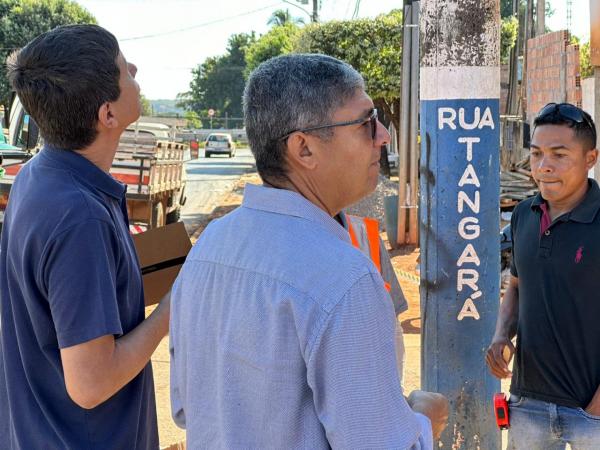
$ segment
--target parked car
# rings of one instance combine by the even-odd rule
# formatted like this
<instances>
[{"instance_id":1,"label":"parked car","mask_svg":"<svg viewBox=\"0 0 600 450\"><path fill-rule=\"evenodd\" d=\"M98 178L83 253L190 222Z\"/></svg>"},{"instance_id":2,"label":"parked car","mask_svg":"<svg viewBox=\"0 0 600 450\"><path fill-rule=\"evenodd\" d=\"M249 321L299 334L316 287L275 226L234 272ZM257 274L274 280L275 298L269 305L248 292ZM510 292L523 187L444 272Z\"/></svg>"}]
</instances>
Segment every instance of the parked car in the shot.
<instances>
[{"instance_id":1,"label":"parked car","mask_svg":"<svg viewBox=\"0 0 600 450\"><path fill-rule=\"evenodd\" d=\"M213 133L208 136L205 145L205 157L209 157L213 154L227 154L230 158L235 156L236 148L232 138L231 134L225 133Z\"/></svg>"}]
</instances>

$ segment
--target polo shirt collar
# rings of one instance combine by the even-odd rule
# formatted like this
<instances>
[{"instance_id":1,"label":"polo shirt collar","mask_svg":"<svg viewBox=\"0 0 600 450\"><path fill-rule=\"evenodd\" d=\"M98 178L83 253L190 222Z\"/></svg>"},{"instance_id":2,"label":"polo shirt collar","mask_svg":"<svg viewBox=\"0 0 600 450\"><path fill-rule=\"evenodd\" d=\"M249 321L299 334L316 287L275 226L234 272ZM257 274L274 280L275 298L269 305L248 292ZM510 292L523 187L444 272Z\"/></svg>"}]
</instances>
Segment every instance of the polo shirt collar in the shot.
<instances>
[{"instance_id":1,"label":"polo shirt collar","mask_svg":"<svg viewBox=\"0 0 600 450\"><path fill-rule=\"evenodd\" d=\"M108 195L118 200L122 200L125 194L127 187L102 170L90 161L76 152L57 148L46 144L39 155L48 163L58 168L64 169L69 171L81 181L88 186L103 192Z\"/></svg>"},{"instance_id":2,"label":"polo shirt collar","mask_svg":"<svg viewBox=\"0 0 600 450\"><path fill-rule=\"evenodd\" d=\"M592 223L600 207L600 188L595 180L591 179L588 179L588 190L582 202L571 211L562 215L559 219L563 221L567 221L570 220L582 223ZM531 209L541 209L540 207L545 201L539 192L534 198L531 205Z\"/></svg>"},{"instance_id":3,"label":"polo shirt collar","mask_svg":"<svg viewBox=\"0 0 600 450\"><path fill-rule=\"evenodd\" d=\"M247 184L244 191L243 207L284 215L302 218L320 225L343 241L350 243L349 234L334 218L330 217L327 213L298 193L288 190L250 184Z\"/></svg>"}]
</instances>

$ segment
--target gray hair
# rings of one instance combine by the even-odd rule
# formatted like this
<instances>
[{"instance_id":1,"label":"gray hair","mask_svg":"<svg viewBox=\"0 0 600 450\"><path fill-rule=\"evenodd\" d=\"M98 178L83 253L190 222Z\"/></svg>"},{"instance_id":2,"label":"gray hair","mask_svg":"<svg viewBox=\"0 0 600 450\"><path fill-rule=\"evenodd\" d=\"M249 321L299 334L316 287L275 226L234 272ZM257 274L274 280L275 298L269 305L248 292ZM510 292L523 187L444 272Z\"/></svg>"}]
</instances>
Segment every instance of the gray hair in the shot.
<instances>
[{"instance_id":1,"label":"gray hair","mask_svg":"<svg viewBox=\"0 0 600 450\"><path fill-rule=\"evenodd\" d=\"M279 139L294 130L327 124L334 112L355 95L358 89L364 89L364 80L358 72L348 64L335 58L318 54L289 54L273 58L261 64L250 76L245 88L243 100L246 131L251 150L255 158L258 172L263 180L271 179L286 180L286 168L285 164L286 140ZM325 130L318 132L323 139L331 136L332 130Z\"/></svg>"}]
</instances>

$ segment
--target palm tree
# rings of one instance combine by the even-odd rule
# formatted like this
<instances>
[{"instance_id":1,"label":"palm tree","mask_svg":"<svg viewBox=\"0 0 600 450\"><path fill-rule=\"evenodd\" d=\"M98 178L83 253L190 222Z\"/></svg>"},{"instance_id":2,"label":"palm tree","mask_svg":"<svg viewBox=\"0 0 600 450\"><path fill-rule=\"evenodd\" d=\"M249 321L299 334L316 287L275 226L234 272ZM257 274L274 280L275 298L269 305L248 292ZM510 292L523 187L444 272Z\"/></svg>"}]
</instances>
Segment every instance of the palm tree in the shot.
<instances>
[{"instance_id":1,"label":"palm tree","mask_svg":"<svg viewBox=\"0 0 600 450\"><path fill-rule=\"evenodd\" d=\"M298 17L293 17L290 13L288 9L284 10L280 9L273 12L267 23L274 26L281 26L286 24L291 23L295 25L301 25L305 23L303 19Z\"/></svg>"}]
</instances>

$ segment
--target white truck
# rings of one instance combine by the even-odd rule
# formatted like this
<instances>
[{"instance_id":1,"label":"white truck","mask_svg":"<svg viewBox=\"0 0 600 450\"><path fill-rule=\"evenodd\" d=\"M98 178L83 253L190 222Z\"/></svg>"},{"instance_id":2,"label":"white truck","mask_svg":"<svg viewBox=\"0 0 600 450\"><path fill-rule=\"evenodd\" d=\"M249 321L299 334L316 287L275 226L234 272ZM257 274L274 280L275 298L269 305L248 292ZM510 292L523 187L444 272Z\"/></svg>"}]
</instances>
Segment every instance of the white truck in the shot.
<instances>
[{"instance_id":1,"label":"white truck","mask_svg":"<svg viewBox=\"0 0 600 450\"><path fill-rule=\"evenodd\" d=\"M185 160L189 158L189 149L186 144L172 142L151 127L147 128L134 125L123 134L110 172L114 178L127 185L127 204L130 223L149 229L179 221L181 208L185 202ZM22 165L38 152L42 144L38 128L34 121L24 109L19 99L15 97L5 118L8 131L8 144L17 148L9 151L0 150L1 165L6 172L0 182L0 225L9 198L10 190L15 177Z\"/></svg>"}]
</instances>

